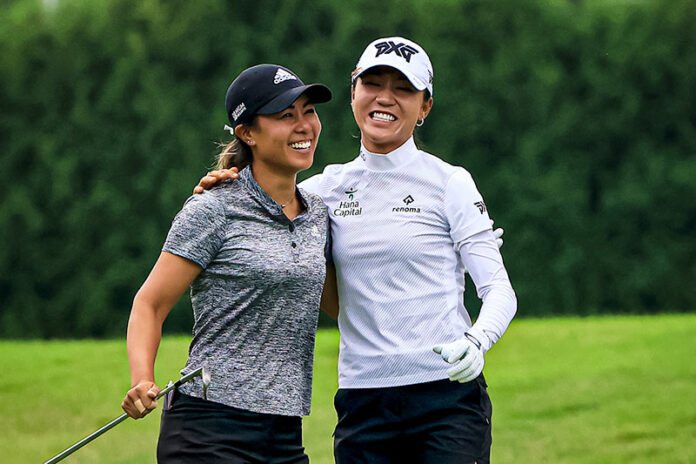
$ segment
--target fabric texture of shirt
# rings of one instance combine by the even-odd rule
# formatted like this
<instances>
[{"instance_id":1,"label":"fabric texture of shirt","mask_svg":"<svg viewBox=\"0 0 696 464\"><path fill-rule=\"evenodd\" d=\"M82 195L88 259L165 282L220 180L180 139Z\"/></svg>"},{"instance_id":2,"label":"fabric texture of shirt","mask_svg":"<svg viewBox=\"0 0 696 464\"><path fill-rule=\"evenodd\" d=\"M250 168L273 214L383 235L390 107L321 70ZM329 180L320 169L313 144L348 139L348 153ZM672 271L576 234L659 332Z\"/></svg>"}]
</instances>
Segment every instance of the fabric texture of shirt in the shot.
<instances>
[{"instance_id":1,"label":"fabric texture of shirt","mask_svg":"<svg viewBox=\"0 0 696 464\"><path fill-rule=\"evenodd\" d=\"M203 365L210 371L212 378L207 394L209 400L254 412L297 416L310 414L313 355L319 305L325 276L328 223L326 207L318 196L300 191L304 210L292 222L283 214L282 209L256 182L249 167L240 172L239 180L227 182L202 194L191 196L174 220L162 250L195 262L204 269L191 285L191 299L194 315L193 337L183 375ZM182 393L202 398L202 381L196 380L181 387Z\"/></svg>"},{"instance_id":2,"label":"fabric texture of shirt","mask_svg":"<svg viewBox=\"0 0 696 464\"><path fill-rule=\"evenodd\" d=\"M486 206L469 173L417 148L410 138L406 143L387 155L374 154L361 147L360 156L347 164L327 166L322 173L299 184L302 188L320 195L328 207L331 225L332 253L337 272L340 310L338 320L341 336L339 359L339 388L367 388L399 386L445 379L450 365L432 350L433 345L455 341L468 331L480 340L485 351L502 336L516 310L516 299L493 235ZM474 328L463 302L465 264L484 303Z\"/></svg>"}]
</instances>

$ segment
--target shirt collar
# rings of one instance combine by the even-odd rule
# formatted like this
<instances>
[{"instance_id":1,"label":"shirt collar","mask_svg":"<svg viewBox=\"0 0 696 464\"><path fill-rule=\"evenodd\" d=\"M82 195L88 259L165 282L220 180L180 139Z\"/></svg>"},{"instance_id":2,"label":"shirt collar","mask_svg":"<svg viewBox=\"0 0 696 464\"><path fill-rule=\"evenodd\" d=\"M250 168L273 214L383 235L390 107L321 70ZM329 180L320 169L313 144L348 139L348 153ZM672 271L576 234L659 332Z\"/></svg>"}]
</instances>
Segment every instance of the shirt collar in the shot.
<instances>
[{"instance_id":1,"label":"shirt collar","mask_svg":"<svg viewBox=\"0 0 696 464\"><path fill-rule=\"evenodd\" d=\"M269 212L273 215L285 217L281 205L274 201L258 183L255 179L252 172L251 165L250 165L239 171L239 180L243 182L245 186L251 193L254 198ZM303 205L306 212L310 207L296 185L295 190Z\"/></svg>"},{"instance_id":2,"label":"shirt collar","mask_svg":"<svg viewBox=\"0 0 696 464\"><path fill-rule=\"evenodd\" d=\"M393 170L410 162L417 156L418 151L412 135L406 142L396 149L386 154L379 154L368 151L361 142L360 155L368 169L376 171L382 171Z\"/></svg>"}]
</instances>

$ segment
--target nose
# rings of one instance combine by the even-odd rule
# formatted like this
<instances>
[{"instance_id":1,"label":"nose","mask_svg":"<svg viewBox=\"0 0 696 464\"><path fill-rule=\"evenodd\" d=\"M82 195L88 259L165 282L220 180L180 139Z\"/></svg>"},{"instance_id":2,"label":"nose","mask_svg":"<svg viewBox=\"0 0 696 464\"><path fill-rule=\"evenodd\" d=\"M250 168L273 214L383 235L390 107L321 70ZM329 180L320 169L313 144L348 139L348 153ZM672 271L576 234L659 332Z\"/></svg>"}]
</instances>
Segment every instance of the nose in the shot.
<instances>
[{"instance_id":1,"label":"nose","mask_svg":"<svg viewBox=\"0 0 696 464\"><path fill-rule=\"evenodd\" d=\"M302 134L307 134L311 132L311 123L308 115L301 112L298 116L296 125L295 126L295 131Z\"/></svg>"},{"instance_id":2,"label":"nose","mask_svg":"<svg viewBox=\"0 0 696 464\"><path fill-rule=\"evenodd\" d=\"M380 89L376 97L376 102L381 105L388 106L395 104L394 92L390 85L383 85Z\"/></svg>"}]
</instances>

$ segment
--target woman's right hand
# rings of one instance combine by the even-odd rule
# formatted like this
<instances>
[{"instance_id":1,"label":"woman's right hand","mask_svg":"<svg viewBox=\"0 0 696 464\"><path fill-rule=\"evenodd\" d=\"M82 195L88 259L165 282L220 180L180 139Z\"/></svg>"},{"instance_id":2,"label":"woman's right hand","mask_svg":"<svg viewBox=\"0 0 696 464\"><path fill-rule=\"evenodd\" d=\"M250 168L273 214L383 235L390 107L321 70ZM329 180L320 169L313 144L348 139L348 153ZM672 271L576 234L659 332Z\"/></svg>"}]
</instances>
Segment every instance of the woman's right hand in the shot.
<instances>
[{"instance_id":1,"label":"woman's right hand","mask_svg":"<svg viewBox=\"0 0 696 464\"><path fill-rule=\"evenodd\" d=\"M139 419L144 417L157 407L157 402L155 398L161 389L152 381L146 381L138 384L131 388L127 393L121 405L123 410L131 417L135 419Z\"/></svg>"},{"instance_id":2,"label":"woman's right hand","mask_svg":"<svg viewBox=\"0 0 696 464\"><path fill-rule=\"evenodd\" d=\"M198 194L213 187L226 180L238 178L238 169L235 167L232 168L212 171L208 172L206 176L202 177L198 185L194 188L193 193Z\"/></svg>"}]
</instances>

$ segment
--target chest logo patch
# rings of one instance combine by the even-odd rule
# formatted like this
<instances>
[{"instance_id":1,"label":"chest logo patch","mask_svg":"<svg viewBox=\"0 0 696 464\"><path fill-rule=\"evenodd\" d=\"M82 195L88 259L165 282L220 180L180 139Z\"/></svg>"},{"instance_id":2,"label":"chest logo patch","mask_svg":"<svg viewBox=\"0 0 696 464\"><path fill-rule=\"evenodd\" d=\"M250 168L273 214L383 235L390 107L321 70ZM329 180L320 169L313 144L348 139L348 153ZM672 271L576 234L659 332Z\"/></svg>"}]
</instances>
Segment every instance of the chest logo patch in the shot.
<instances>
[{"instance_id":1,"label":"chest logo patch","mask_svg":"<svg viewBox=\"0 0 696 464\"><path fill-rule=\"evenodd\" d=\"M347 196L347 200L340 201L338 206L333 212L334 216L340 217L353 216L358 216L362 215L362 207L359 201L354 199L354 195L358 190L352 187L344 191Z\"/></svg>"},{"instance_id":2,"label":"chest logo patch","mask_svg":"<svg viewBox=\"0 0 696 464\"><path fill-rule=\"evenodd\" d=\"M408 206L415 202L414 198L410 194L402 200L406 207L393 207L391 212L410 213L420 213L421 209L418 207L414 207Z\"/></svg>"}]
</instances>

